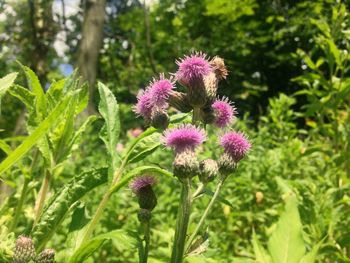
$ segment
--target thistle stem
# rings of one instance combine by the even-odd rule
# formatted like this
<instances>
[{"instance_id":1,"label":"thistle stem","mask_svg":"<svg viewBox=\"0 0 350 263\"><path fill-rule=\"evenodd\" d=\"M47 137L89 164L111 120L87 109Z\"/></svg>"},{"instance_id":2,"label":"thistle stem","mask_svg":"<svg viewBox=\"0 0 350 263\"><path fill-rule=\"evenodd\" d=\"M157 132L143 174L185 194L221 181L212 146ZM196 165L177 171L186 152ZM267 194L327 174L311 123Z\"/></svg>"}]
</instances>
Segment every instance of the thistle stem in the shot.
<instances>
[{"instance_id":1,"label":"thistle stem","mask_svg":"<svg viewBox=\"0 0 350 263\"><path fill-rule=\"evenodd\" d=\"M192 196L191 195L191 183L189 178L186 178L182 183L181 197L179 206L178 211L176 227L174 240L171 258L171 263L182 263L185 250L185 244L187 231L190 217Z\"/></svg>"},{"instance_id":2,"label":"thistle stem","mask_svg":"<svg viewBox=\"0 0 350 263\"><path fill-rule=\"evenodd\" d=\"M192 123L193 124L195 125L199 122L200 118L200 108L193 108Z\"/></svg>"},{"instance_id":3,"label":"thistle stem","mask_svg":"<svg viewBox=\"0 0 350 263\"><path fill-rule=\"evenodd\" d=\"M221 180L220 180L212 197L201 218L196 227L194 231L189 238L187 243L186 246L186 251L187 253L189 249L197 234L204 222L208 214L217 198L221 189L223 185L223 181Z\"/></svg>"},{"instance_id":4,"label":"thistle stem","mask_svg":"<svg viewBox=\"0 0 350 263\"><path fill-rule=\"evenodd\" d=\"M150 240L150 221L148 221L143 224L144 226L144 238L145 244L143 257L141 261L141 263L147 263L148 259L149 250Z\"/></svg>"},{"instance_id":5,"label":"thistle stem","mask_svg":"<svg viewBox=\"0 0 350 263\"><path fill-rule=\"evenodd\" d=\"M46 170L45 175L41 188L39 192L39 196L37 200L37 202L35 206L35 217L33 225L33 227L37 224L39 220L42 213L48 190L50 181L51 179L51 175L49 171L50 170Z\"/></svg>"},{"instance_id":6,"label":"thistle stem","mask_svg":"<svg viewBox=\"0 0 350 263\"><path fill-rule=\"evenodd\" d=\"M81 241L80 245L86 242L90 237L95 227L98 223L101 217L110 197L112 193L113 186L118 183L121 177L123 171L126 164L126 162L123 162L120 167L121 168L117 169L113 177L112 183L109 188L107 192L104 195L101 201L98 206L96 211L85 232Z\"/></svg>"}]
</instances>

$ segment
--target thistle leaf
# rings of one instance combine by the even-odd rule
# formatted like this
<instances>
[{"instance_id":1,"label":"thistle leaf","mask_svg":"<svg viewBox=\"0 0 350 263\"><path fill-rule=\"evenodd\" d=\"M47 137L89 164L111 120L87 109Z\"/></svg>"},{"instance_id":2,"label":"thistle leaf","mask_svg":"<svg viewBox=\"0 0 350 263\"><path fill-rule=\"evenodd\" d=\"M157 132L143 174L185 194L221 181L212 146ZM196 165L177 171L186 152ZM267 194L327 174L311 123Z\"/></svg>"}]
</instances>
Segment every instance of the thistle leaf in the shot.
<instances>
[{"instance_id":1,"label":"thistle leaf","mask_svg":"<svg viewBox=\"0 0 350 263\"><path fill-rule=\"evenodd\" d=\"M62 188L52 197L44 211L38 223L34 228L32 232L32 236L36 244L36 247L39 249L43 248L50 239L59 225L62 221L72 205L87 193L94 188L107 182L107 168L99 168L101 169L91 170L83 173L76 177Z\"/></svg>"}]
</instances>

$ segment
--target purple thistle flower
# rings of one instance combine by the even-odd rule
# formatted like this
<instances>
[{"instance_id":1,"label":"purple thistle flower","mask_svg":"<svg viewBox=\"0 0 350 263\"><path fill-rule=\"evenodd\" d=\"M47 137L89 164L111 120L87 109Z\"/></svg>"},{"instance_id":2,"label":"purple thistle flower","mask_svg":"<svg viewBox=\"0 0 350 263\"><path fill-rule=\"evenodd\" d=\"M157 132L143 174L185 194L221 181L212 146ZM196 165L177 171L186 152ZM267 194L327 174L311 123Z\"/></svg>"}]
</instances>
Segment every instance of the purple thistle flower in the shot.
<instances>
[{"instance_id":1,"label":"purple thistle flower","mask_svg":"<svg viewBox=\"0 0 350 263\"><path fill-rule=\"evenodd\" d=\"M151 103L151 95L149 91L150 90L140 90L140 91L137 96L137 103L134 108L134 112L140 116L141 116L146 119L150 119L151 117L153 105Z\"/></svg>"},{"instance_id":2,"label":"purple thistle flower","mask_svg":"<svg viewBox=\"0 0 350 263\"><path fill-rule=\"evenodd\" d=\"M159 80L153 79L148 88L150 96L150 103L154 106L161 107L167 107L167 101L169 97L171 92L175 87L174 88L174 83L172 79L166 79L162 73L159 78Z\"/></svg>"},{"instance_id":3,"label":"purple thistle flower","mask_svg":"<svg viewBox=\"0 0 350 263\"><path fill-rule=\"evenodd\" d=\"M153 176L147 175L143 175L145 176L140 176L134 179L129 185L130 188L135 194L139 194L144 188L152 186L157 182L155 178Z\"/></svg>"},{"instance_id":4,"label":"purple thistle flower","mask_svg":"<svg viewBox=\"0 0 350 263\"><path fill-rule=\"evenodd\" d=\"M227 98L224 98L220 100L218 99L212 104L212 108L214 111L215 118L214 123L217 126L221 128L225 127L229 124L231 123L235 116L236 112L236 108L232 106L230 102Z\"/></svg>"},{"instance_id":5,"label":"purple thistle flower","mask_svg":"<svg viewBox=\"0 0 350 263\"><path fill-rule=\"evenodd\" d=\"M179 68L175 75L176 77L182 84L187 85L192 81L209 74L212 70L212 68L209 62L206 58L206 54L199 52L197 52L190 55L191 56L186 56L182 59L181 60L177 60L176 63L179 67Z\"/></svg>"},{"instance_id":6,"label":"purple thistle flower","mask_svg":"<svg viewBox=\"0 0 350 263\"><path fill-rule=\"evenodd\" d=\"M193 125L189 124L185 125L182 125L176 128L168 129L164 132L164 141L166 146L174 148L177 153L182 151L186 149L193 149L197 146L201 144L205 141L206 137L204 130L200 129Z\"/></svg>"},{"instance_id":7,"label":"purple thistle flower","mask_svg":"<svg viewBox=\"0 0 350 263\"><path fill-rule=\"evenodd\" d=\"M152 112L156 109L160 110L165 109L169 106L167 102L171 92L174 88L174 83L172 79L165 79L164 74L160 74L159 80L154 79L145 90L140 91L137 97L137 103L134 108L134 112L141 116L146 120L150 120L152 116Z\"/></svg>"},{"instance_id":8,"label":"purple thistle flower","mask_svg":"<svg viewBox=\"0 0 350 263\"><path fill-rule=\"evenodd\" d=\"M225 134L220 138L220 144L228 155L233 158L234 161L237 162L243 158L247 153L251 147L251 145L247 138L243 133L235 132L229 132Z\"/></svg>"}]
</instances>

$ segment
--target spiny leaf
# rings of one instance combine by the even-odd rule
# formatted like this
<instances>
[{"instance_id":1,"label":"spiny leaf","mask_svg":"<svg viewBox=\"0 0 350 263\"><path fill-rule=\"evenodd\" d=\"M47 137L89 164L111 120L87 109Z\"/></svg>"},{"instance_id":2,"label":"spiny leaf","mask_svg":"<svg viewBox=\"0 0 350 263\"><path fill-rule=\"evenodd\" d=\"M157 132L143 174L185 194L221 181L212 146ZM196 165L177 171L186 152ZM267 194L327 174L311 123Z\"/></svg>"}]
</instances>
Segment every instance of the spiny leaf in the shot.
<instances>
[{"instance_id":1,"label":"spiny leaf","mask_svg":"<svg viewBox=\"0 0 350 263\"><path fill-rule=\"evenodd\" d=\"M23 103L24 103L28 110L32 109L34 106L35 96L32 92L25 88L19 85L14 85L9 89L9 93L13 96L17 98Z\"/></svg>"},{"instance_id":2,"label":"spiny leaf","mask_svg":"<svg viewBox=\"0 0 350 263\"><path fill-rule=\"evenodd\" d=\"M144 138L138 142L134 149L130 154L128 159L128 163L135 163L145 158L149 155L153 153L161 144L160 135L159 133L154 133Z\"/></svg>"},{"instance_id":3,"label":"spiny leaf","mask_svg":"<svg viewBox=\"0 0 350 263\"><path fill-rule=\"evenodd\" d=\"M41 249L52 236L59 225L62 221L70 207L83 196L91 190L96 187L107 182L107 168L102 168L98 169L85 172L76 177L62 188L52 197L44 211L38 223L34 228L32 232L32 236L37 248Z\"/></svg>"},{"instance_id":4,"label":"spiny leaf","mask_svg":"<svg viewBox=\"0 0 350 263\"><path fill-rule=\"evenodd\" d=\"M11 73L7 75L0 79L0 96L4 95L8 88L10 88L16 78L18 73Z\"/></svg>"},{"instance_id":5,"label":"spiny leaf","mask_svg":"<svg viewBox=\"0 0 350 263\"><path fill-rule=\"evenodd\" d=\"M46 115L46 108L47 110L46 103L45 94L43 89L37 76L36 75L30 68L19 63L25 74L27 81L28 86L30 90L34 93L36 100L35 106L36 108L36 115L38 119L39 120L43 120Z\"/></svg>"},{"instance_id":6,"label":"spiny leaf","mask_svg":"<svg viewBox=\"0 0 350 263\"><path fill-rule=\"evenodd\" d=\"M16 78L18 73L11 73L7 75L0 79L0 114L1 112L1 100L3 96L6 92L11 86Z\"/></svg>"},{"instance_id":7,"label":"spiny leaf","mask_svg":"<svg viewBox=\"0 0 350 263\"><path fill-rule=\"evenodd\" d=\"M48 131L54 126L62 114L62 112L66 109L70 96L68 96L60 102L55 108L47 117L46 119L42 121L38 127L32 132L30 136L26 137L26 139L0 164L0 175L3 173L13 165L25 155L39 140L43 138Z\"/></svg>"},{"instance_id":8,"label":"spiny leaf","mask_svg":"<svg viewBox=\"0 0 350 263\"><path fill-rule=\"evenodd\" d=\"M117 161L117 154L116 149L118 140L120 133L119 107L115 98L112 92L103 84L99 82L98 86L100 97L99 111L105 121L105 124L102 129L100 135L101 139L105 142L107 149L112 159L113 168L115 168Z\"/></svg>"}]
</instances>

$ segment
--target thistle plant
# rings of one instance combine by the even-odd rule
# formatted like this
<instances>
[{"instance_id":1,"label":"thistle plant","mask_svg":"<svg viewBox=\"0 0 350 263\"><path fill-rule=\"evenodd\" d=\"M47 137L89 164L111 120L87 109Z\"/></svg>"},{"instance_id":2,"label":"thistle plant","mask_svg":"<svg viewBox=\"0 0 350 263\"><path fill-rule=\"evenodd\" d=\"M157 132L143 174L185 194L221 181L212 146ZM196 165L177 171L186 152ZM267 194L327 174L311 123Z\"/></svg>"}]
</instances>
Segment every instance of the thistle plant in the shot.
<instances>
[{"instance_id":1,"label":"thistle plant","mask_svg":"<svg viewBox=\"0 0 350 263\"><path fill-rule=\"evenodd\" d=\"M162 73L158 80L153 80L146 89L140 91L135 108L135 112L144 119L147 124L163 131L163 142L164 146L172 149L174 153L173 168L173 174L178 180L181 186L181 190L171 258L171 263L182 263L185 256L189 253L201 227L219 194L226 179L236 170L237 164L247 153L252 146L244 133L229 130L230 126L235 120L237 111L232 102L227 97L217 98L218 84L220 80L225 79L228 73L223 59L216 57L210 59L203 53L197 52L176 61L178 68L177 72L167 79ZM202 194L205 187L216 179L216 189L193 232L189 237L187 232L190 222L190 218L193 201ZM217 143L222 149L222 154L218 160L210 159L200 160L198 151L207 139L206 130L207 124L219 128L220 139ZM182 113L192 113L192 123L184 123L169 127L169 117L167 111L170 105ZM183 86L187 92L175 91L175 82ZM192 188L196 181L194 177L198 177L199 182L197 188L193 193ZM134 185L140 185L135 180Z\"/></svg>"}]
</instances>

